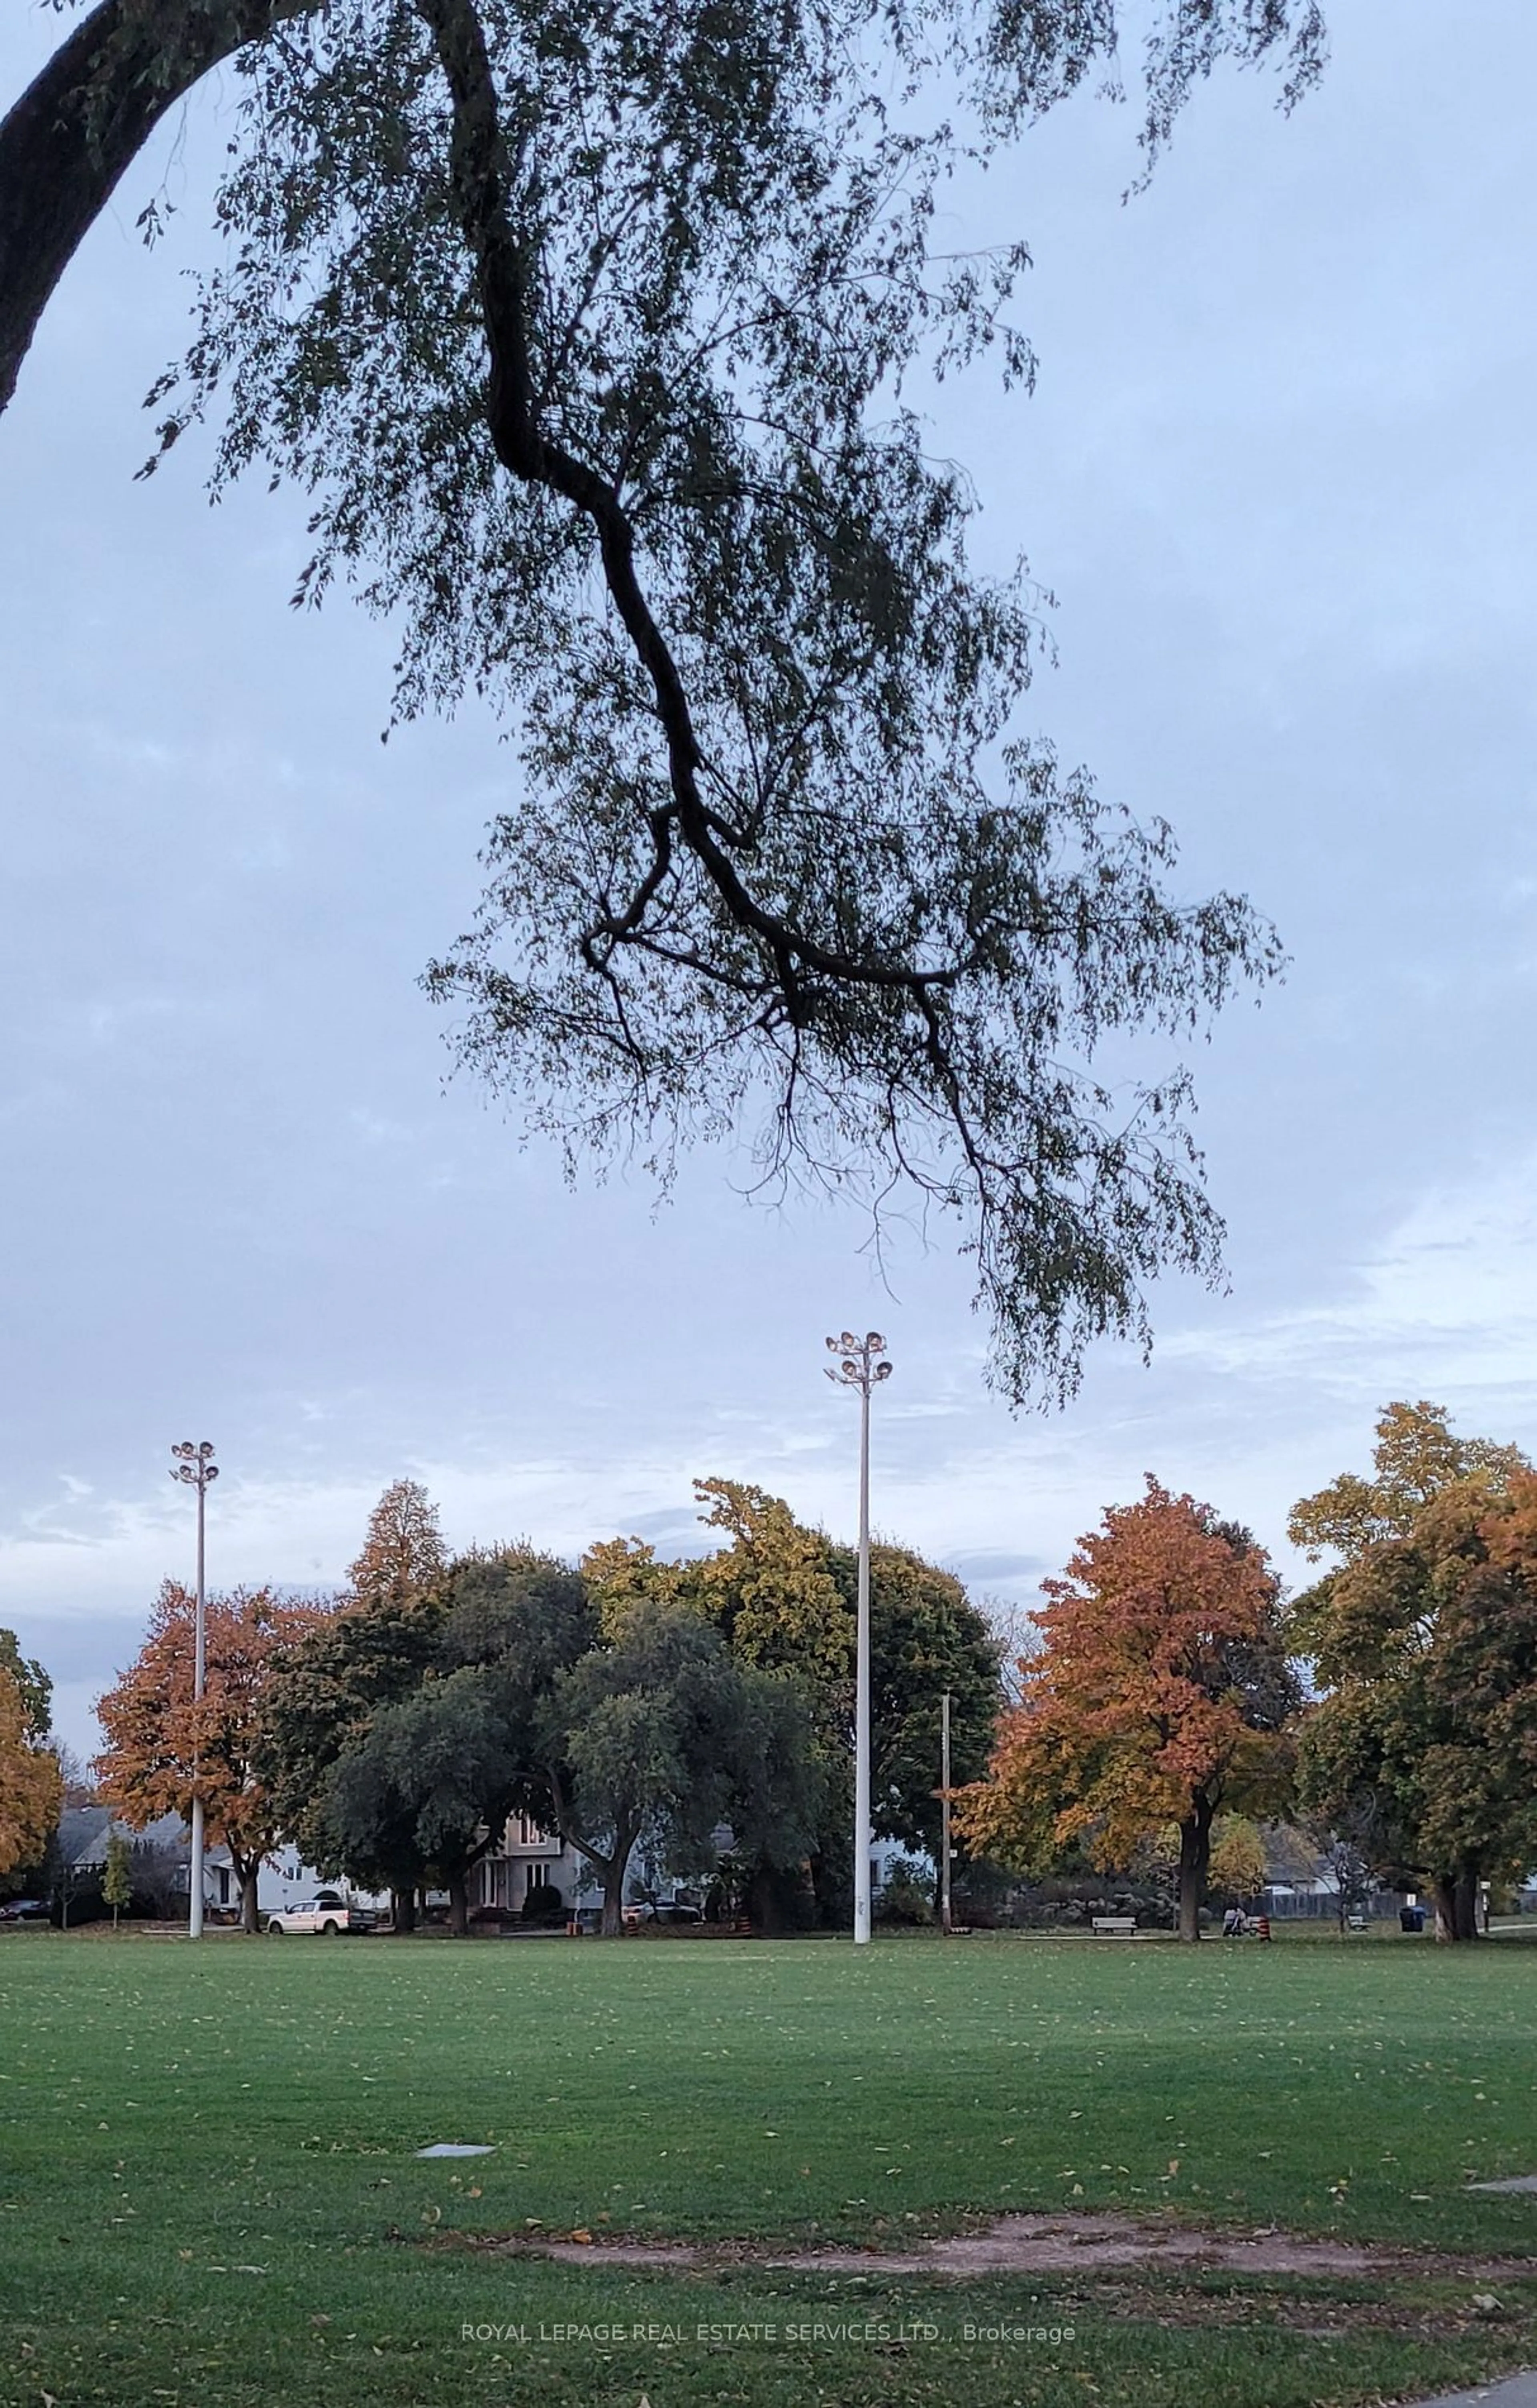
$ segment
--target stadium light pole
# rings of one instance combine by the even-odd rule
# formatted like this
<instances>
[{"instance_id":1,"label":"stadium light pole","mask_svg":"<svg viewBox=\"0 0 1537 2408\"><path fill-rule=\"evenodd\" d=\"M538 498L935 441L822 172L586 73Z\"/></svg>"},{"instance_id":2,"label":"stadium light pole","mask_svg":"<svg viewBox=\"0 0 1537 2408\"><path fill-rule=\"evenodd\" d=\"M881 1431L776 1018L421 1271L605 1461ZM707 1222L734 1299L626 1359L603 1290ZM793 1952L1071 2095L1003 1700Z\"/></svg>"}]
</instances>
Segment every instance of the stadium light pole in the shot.
<instances>
[{"instance_id":1,"label":"stadium light pole","mask_svg":"<svg viewBox=\"0 0 1537 2408\"><path fill-rule=\"evenodd\" d=\"M873 1388L890 1376L892 1366L885 1357L886 1340L872 1331L861 1340L847 1330L826 1340L827 1348L841 1358L826 1374L834 1383L858 1389L861 1399L860 1498L858 1569L853 1941L857 1944L868 1943L871 1934L871 1693L869 1491L870 1401Z\"/></svg>"},{"instance_id":2,"label":"stadium light pole","mask_svg":"<svg viewBox=\"0 0 1537 2408\"><path fill-rule=\"evenodd\" d=\"M172 1478L196 1487L196 1586L193 1696L194 1706L202 1702L206 1678L205 1513L206 1488L220 1475L211 1441L184 1441L173 1446ZM189 1916L189 1937L201 1938L204 1914L204 1807L199 1784L198 1756L193 1749Z\"/></svg>"},{"instance_id":3,"label":"stadium light pole","mask_svg":"<svg viewBox=\"0 0 1537 2408\"><path fill-rule=\"evenodd\" d=\"M951 1863L951 1693L947 1690L942 1695L941 1748L941 1869L940 1896L942 1930L947 1935L952 1929Z\"/></svg>"}]
</instances>

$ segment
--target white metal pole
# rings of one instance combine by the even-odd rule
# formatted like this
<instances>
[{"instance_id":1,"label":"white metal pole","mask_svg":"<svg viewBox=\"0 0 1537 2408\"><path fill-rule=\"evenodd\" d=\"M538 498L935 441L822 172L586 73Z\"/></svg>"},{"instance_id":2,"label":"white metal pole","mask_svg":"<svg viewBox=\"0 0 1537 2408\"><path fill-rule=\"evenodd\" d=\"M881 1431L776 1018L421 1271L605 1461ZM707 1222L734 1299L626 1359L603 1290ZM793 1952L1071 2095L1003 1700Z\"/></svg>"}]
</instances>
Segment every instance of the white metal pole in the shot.
<instances>
[{"instance_id":1,"label":"white metal pole","mask_svg":"<svg viewBox=\"0 0 1537 2408\"><path fill-rule=\"evenodd\" d=\"M946 1691L942 1696L942 1789L941 1811L941 1928L946 1934L952 1929L951 1892L950 1789L951 1780L950 1756L950 1693Z\"/></svg>"},{"instance_id":2,"label":"white metal pole","mask_svg":"<svg viewBox=\"0 0 1537 2408\"><path fill-rule=\"evenodd\" d=\"M199 1761L195 1748L193 1757L190 1880L189 1936L194 1940L202 1936L204 1914L204 1806L199 1785ZM203 1701L206 1672L205 1565L205 1482L200 1479L197 1485L197 1545L193 1698L195 1706Z\"/></svg>"},{"instance_id":3,"label":"white metal pole","mask_svg":"<svg viewBox=\"0 0 1537 2408\"><path fill-rule=\"evenodd\" d=\"M866 1349L861 1392L860 1510L857 1625L854 1910L853 1939L856 1944L868 1943L871 1934L871 1705L869 1477L870 1418L870 1359Z\"/></svg>"}]
</instances>

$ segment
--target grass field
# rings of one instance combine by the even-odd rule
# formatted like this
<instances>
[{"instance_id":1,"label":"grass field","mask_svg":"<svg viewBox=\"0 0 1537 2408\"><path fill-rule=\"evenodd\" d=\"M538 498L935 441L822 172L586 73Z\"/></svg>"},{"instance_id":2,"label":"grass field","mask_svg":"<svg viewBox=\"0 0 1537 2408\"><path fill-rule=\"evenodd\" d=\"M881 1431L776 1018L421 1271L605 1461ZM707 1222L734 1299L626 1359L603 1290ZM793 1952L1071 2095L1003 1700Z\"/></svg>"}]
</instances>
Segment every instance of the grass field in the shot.
<instances>
[{"instance_id":1,"label":"grass field","mask_svg":"<svg viewBox=\"0 0 1537 2408\"><path fill-rule=\"evenodd\" d=\"M1537 2197L1470 2194L1468 2180L1537 2170L1537 1951L1511 1942L1463 1952L1393 1941L1170 1948L1014 1937L890 1940L857 1956L844 1943L253 1942L17 1932L0 1937L0 2282L6 2402L189 2408L510 2408L811 2403L1252 2408L1394 2399L1537 2359ZM978 2280L776 2273L747 2258L685 2273L561 2265L468 2246L468 2235L542 2233L901 2244L1009 2209L1115 2210L1391 2243L1418 2252L1530 2258L1532 2280L1487 2282L1434 2262L1370 2279L1113 2272ZM420 2161L412 2153L436 2140L494 2143L482 2159ZM1019 2329L1027 2339L966 2338L967 2327Z\"/></svg>"}]
</instances>

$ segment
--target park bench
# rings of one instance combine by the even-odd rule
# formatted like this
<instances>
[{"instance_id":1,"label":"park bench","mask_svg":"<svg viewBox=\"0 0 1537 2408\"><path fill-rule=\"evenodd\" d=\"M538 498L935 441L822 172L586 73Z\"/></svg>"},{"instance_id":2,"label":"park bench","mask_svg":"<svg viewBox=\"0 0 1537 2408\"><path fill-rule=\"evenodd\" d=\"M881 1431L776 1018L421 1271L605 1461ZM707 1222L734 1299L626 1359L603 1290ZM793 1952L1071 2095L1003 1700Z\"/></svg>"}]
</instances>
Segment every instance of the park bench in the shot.
<instances>
[{"instance_id":1,"label":"park bench","mask_svg":"<svg viewBox=\"0 0 1537 2408\"><path fill-rule=\"evenodd\" d=\"M1092 1935L1130 1939L1135 1938L1136 1924L1134 1916L1096 1916L1091 1919Z\"/></svg>"}]
</instances>

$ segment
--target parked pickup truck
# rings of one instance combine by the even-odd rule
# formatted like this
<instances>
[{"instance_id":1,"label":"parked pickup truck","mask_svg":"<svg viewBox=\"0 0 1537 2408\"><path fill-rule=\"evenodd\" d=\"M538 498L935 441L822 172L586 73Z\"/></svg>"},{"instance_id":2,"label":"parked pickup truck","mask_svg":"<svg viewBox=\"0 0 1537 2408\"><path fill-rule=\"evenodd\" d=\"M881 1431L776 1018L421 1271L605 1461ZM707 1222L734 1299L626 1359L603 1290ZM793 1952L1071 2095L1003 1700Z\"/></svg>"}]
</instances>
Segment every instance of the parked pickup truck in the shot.
<instances>
[{"instance_id":1,"label":"parked pickup truck","mask_svg":"<svg viewBox=\"0 0 1537 2408\"><path fill-rule=\"evenodd\" d=\"M280 1936L291 1933L318 1933L328 1936L376 1929L378 1918L373 1912L351 1905L338 1890L322 1890L302 1906L277 1910L268 1914L265 1927L268 1936Z\"/></svg>"}]
</instances>

